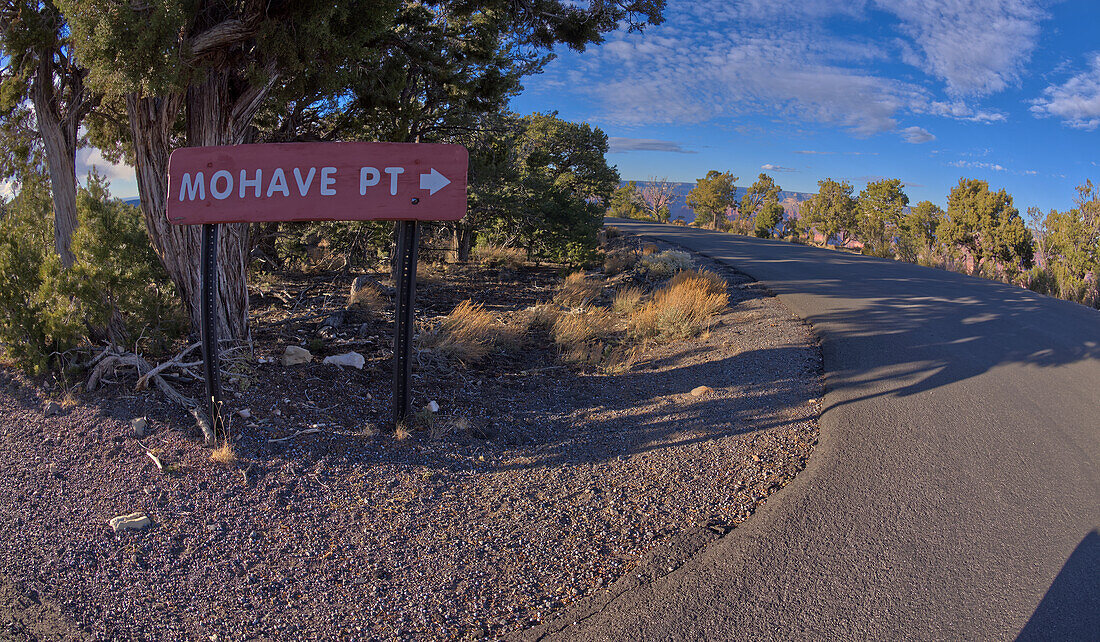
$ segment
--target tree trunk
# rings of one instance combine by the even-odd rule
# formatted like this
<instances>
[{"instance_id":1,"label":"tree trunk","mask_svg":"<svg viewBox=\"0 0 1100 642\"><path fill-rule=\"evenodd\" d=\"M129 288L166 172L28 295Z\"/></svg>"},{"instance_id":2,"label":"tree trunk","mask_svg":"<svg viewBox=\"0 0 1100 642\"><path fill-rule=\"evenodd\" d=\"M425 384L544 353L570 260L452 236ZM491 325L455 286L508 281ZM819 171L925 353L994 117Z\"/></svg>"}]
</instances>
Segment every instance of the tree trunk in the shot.
<instances>
[{"instance_id":1,"label":"tree trunk","mask_svg":"<svg viewBox=\"0 0 1100 642\"><path fill-rule=\"evenodd\" d=\"M168 160L171 149L170 131L183 102L180 96L138 98L130 94L127 103L136 161L136 172L142 211L154 248L183 299L194 330L200 327L201 275L199 261L201 242L201 226L179 226L170 224L166 217ZM248 310L246 279L247 224L223 225L218 244L219 268L217 315L218 336L224 341L249 341L247 318Z\"/></svg>"},{"instance_id":2,"label":"tree trunk","mask_svg":"<svg viewBox=\"0 0 1100 642\"><path fill-rule=\"evenodd\" d=\"M54 215L55 247L64 268L72 267L74 256L71 249L72 236L77 226L75 160L77 133L70 123L60 117L53 86L52 61L44 58L36 73L32 94L36 120L46 149L46 158L50 176Z\"/></svg>"}]
</instances>

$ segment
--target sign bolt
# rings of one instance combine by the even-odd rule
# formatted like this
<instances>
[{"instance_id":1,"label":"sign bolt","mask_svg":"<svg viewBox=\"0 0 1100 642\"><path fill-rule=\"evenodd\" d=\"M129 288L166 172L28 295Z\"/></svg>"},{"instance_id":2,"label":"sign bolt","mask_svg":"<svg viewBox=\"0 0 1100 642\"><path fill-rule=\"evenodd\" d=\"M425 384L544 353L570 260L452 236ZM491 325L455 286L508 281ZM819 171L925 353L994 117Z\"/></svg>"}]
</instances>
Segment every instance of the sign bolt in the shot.
<instances>
[{"instance_id":1,"label":"sign bolt","mask_svg":"<svg viewBox=\"0 0 1100 642\"><path fill-rule=\"evenodd\" d=\"M419 199L414 197L414 198L411 199L411 204L415 205L419 203Z\"/></svg>"}]
</instances>

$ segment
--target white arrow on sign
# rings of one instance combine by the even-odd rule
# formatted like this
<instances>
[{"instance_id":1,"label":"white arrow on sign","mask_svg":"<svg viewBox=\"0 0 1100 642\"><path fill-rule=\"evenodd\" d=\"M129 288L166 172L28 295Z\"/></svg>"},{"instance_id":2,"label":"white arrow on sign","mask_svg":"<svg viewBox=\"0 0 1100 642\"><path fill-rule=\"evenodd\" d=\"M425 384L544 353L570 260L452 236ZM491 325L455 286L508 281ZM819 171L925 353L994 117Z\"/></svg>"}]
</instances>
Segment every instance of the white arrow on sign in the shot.
<instances>
[{"instance_id":1,"label":"white arrow on sign","mask_svg":"<svg viewBox=\"0 0 1100 642\"><path fill-rule=\"evenodd\" d=\"M433 168L429 174L420 174L420 189L425 189L429 190L429 195L433 195L438 191L452 182Z\"/></svg>"}]
</instances>

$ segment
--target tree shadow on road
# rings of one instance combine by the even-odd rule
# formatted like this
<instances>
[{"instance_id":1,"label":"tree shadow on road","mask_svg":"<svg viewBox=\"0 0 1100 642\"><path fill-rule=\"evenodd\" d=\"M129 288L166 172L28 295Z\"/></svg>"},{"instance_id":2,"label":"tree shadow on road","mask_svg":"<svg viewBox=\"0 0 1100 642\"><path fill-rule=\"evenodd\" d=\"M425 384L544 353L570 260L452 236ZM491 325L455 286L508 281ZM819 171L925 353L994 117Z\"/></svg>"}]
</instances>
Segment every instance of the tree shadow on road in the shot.
<instances>
[{"instance_id":1,"label":"tree shadow on road","mask_svg":"<svg viewBox=\"0 0 1100 642\"><path fill-rule=\"evenodd\" d=\"M796 304L807 293L820 298L811 303L815 311L804 317L822 333L829 387L853 389L840 404L888 395L904 398L975 377L1005 364L1022 364L1042 369L1100 359L1100 313L1080 305L1047 297L1010 285L929 268L859 256L828 253L822 260L821 251L796 246L791 253L816 252L801 259L823 261L835 278L768 281L770 287ZM732 256L728 259L752 272L756 261Z\"/></svg>"},{"instance_id":2,"label":"tree shadow on road","mask_svg":"<svg viewBox=\"0 0 1100 642\"><path fill-rule=\"evenodd\" d=\"M1093 530L1085 537L1070 556L1024 628L1017 638L1017 642L1048 640L1095 640L1100 638L1100 531Z\"/></svg>"}]
</instances>

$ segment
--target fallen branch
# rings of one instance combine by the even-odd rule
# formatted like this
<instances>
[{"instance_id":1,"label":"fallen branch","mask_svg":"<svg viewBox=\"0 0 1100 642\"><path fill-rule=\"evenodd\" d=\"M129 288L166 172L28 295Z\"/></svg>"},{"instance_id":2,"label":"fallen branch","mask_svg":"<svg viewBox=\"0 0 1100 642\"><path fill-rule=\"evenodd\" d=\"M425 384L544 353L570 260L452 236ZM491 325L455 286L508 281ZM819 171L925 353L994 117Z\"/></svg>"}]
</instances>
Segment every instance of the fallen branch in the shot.
<instances>
[{"instance_id":1,"label":"fallen branch","mask_svg":"<svg viewBox=\"0 0 1100 642\"><path fill-rule=\"evenodd\" d=\"M101 359L89 377L86 387L89 391L94 390L106 381L107 373L112 373L121 367L131 367L135 369L140 377L149 374L148 380L151 380L156 388L172 401L186 408L192 408L198 405L196 401L180 393L157 373L150 374L154 369L144 358L139 355L129 352L123 353L113 349Z\"/></svg>"},{"instance_id":2,"label":"fallen branch","mask_svg":"<svg viewBox=\"0 0 1100 642\"><path fill-rule=\"evenodd\" d=\"M147 388L150 378L160 375L165 370L174 367L179 367L181 370L203 364L202 360L184 363L183 358L201 345L197 342L188 347L170 360L164 362L140 376L134 389L140 391Z\"/></svg>"}]
</instances>

